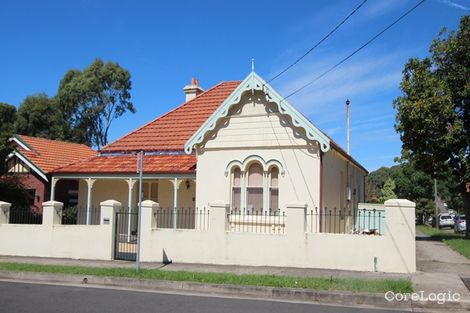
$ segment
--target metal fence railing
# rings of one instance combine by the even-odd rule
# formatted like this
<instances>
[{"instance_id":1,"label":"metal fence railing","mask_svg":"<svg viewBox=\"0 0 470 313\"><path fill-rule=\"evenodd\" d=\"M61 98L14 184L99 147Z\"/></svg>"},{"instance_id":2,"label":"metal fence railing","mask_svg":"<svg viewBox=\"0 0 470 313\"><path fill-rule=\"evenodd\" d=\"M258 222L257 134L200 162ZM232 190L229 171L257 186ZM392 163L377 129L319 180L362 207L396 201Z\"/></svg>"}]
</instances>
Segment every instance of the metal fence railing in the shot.
<instances>
[{"instance_id":1,"label":"metal fence railing","mask_svg":"<svg viewBox=\"0 0 470 313\"><path fill-rule=\"evenodd\" d=\"M285 230L285 225L286 215L284 211L278 210L265 210L261 209L257 210L251 209L233 209L228 215L228 220L231 233L232 232L251 232L256 233L279 234L284 234Z\"/></svg>"},{"instance_id":2,"label":"metal fence railing","mask_svg":"<svg viewBox=\"0 0 470 313\"><path fill-rule=\"evenodd\" d=\"M67 207L62 209L62 213L61 224L66 225L99 225L100 221L101 211L99 207L97 208L92 207L88 210L87 208L75 207Z\"/></svg>"},{"instance_id":3,"label":"metal fence railing","mask_svg":"<svg viewBox=\"0 0 470 313\"><path fill-rule=\"evenodd\" d=\"M157 228L166 229L190 229L207 230L209 227L209 210L205 208L201 209L197 208L159 208L154 214L156 221Z\"/></svg>"},{"instance_id":4,"label":"metal fence railing","mask_svg":"<svg viewBox=\"0 0 470 313\"><path fill-rule=\"evenodd\" d=\"M9 211L9 224L42 224L42 212L33 207L11 207Z\"/></svg>"},{"instance_id":5,"label":"metal fence railing","mask_svg":"<svg viewBox=\"0 0 470 313\"><path fill-rule=\"evenodd\" d=\"M306 227L307 232L318 233L358 234L384 235L385 231L385 210L372 208L373 209L339 209L335 208L331 209L325 208L316 208L307 212L306 217Z\"/></svg>"}]
</instances>

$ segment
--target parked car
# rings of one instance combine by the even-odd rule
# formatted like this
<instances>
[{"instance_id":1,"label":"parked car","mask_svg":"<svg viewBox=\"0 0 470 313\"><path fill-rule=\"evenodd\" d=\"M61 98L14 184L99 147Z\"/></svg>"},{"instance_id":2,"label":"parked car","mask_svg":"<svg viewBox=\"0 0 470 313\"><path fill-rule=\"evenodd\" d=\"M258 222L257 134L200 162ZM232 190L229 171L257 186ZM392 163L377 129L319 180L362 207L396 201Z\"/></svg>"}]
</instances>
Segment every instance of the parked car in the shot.
<instances>
[{"instance_id":1,"label":"parked car","mask_svg":"<svg viewBox=\"0 0 470 313\"><path fill-rule=\"evenodd\" d=\"M450 214L444 213L438 215L439 219L439 228L450 227L448 228L453 228L455 224L453 217Z\"/></svg>"},{"instance_id":2,"label":"parked car","mask_svg":"<svg viewBox=\"0 0 470 313\"><path fill-rule=\"evenodd\" d=\"M454 230L457 233L462 233L466 231L466 219L465 215L456 215L455 219Z\"/></svg>"}]
</instances>

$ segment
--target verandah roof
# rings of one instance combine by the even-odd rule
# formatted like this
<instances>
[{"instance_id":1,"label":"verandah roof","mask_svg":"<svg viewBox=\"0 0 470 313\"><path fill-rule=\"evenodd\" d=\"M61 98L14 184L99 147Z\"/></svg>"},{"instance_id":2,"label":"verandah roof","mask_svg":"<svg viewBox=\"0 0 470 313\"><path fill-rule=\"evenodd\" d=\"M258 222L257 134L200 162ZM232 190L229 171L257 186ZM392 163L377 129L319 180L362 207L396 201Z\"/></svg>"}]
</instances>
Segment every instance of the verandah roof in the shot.
<instances>
[{"instance_id":1,"label":"verandah roof","mask_svg":"<svg viewBox=\"0 0 470 313\"><path fill-rule=\"evenodd\" d=\"M56 174L114 174L118 173L123 174L135 174L137 169L137 155L126 154L127 155L99 156L59 168L56 168L53 173ZM196 159L196 155L182 155L184 154L170 155L148 155L144 156L144 173L149 174L166 174L170 173L183 174L195 173Z\"/></svg>"}]
</instances>

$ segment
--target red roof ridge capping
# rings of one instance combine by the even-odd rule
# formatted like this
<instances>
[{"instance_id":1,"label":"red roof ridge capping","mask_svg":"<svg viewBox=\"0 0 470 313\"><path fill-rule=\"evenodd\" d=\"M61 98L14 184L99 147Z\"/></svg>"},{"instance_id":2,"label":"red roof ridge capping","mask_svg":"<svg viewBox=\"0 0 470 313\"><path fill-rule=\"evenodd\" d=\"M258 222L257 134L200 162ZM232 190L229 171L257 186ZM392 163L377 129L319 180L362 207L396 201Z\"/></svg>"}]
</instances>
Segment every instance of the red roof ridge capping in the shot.
<instances>
[{"instance_id":1,"label":"red roof ridge capping","mask_svg":"<svg viewBox=\"0 0 470 313\"><path fill-rule=\"evenodd\" d=\"M100 157L97 153L96 155L80 160L76 161L73 161L63 165L58 166L54 168L50 171L52 173L56 172L56 171L66 167L71 167L69 166L77 165L80 163L88 162L89 161L95 158Z\"/></svg>"},{"instance_id":2,"label":"red roof ridge capping","mask_svg":"<svg viewBox=\"0 0 470 313\"><path fill-rule=\"evenodd\" d=\"M151 124L156 122L157 120L161 119L190 104L198 100L202 97L208 95L206 94L216 89L224 84L231 83L236 83L240 84L242 80L235 80L233 81L222 81L215 85L198 95L194 98L188 101L181 104L167 112L148 122L136 129L126 134L112 142L106 145L99 150L99 152L107 152L106 150L115 143L124 139L138 132ZM119 150L112 150L108 152L119 152ZM162 149L159 151L163 151L166 149ZM128 149L123 151L129 151ZM180 148L183 150L183 147Z\"/></svg>"}]
</instances>

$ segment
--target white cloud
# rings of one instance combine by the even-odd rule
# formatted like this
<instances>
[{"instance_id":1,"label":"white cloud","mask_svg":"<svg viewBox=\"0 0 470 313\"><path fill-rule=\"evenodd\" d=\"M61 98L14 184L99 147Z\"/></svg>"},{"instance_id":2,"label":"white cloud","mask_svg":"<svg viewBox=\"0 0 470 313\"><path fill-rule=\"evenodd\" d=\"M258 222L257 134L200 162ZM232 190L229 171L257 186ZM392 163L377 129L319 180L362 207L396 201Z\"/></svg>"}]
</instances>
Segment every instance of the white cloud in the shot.
<instances>
[{"instance_id":1,"label":"white cloud","mask_svg":"<svg viewBox=\"0 0 470 313\"><path fill-rule=\"evenodd\" d=\"M470 11L470 7L465 6L460 4L453 1L447 0L438 0L439 2L451 7L462 10L469 11Z\"/></svg>"},{"instance_id":2,"label":"white cloud","mask_svg":"<svg viewBox=\"0 0 470 313\"><path fill-rule=\"evenodd\" d=\"M366 17L371 18L376 18L388 13L399 8L404 4L408 2L407 0L373 0L375 1L370 1L365 5L363 13Z\"/></svg>"}]
</instances>

